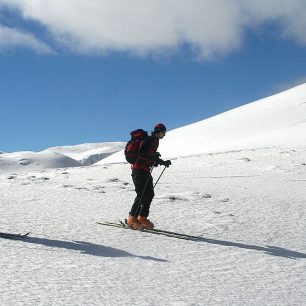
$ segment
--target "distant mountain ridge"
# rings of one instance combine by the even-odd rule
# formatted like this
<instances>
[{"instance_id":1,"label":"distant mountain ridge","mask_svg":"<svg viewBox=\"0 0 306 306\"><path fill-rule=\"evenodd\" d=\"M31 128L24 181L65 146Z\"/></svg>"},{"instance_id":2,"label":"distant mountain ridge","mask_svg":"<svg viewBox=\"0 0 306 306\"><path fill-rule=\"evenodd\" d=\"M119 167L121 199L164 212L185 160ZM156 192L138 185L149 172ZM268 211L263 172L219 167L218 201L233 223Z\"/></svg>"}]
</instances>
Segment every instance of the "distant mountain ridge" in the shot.
<instances>
[{"instance_id":1,"label":"distant mountain ridge","mask_svg":"<svg viewBox=\"0 0 306 306\"><path fill-rule=\"evenodd\" d=\"M88 143L71 146L61 146L51 147L42 152L54 152L59 153L74 159L81 163L82 165L87 166L95 163L121 150L125 146L125 142L105 142L101 143Z\"/></svg>"},{"instance_id":2,"label":"distant mountain ridge","mask_svg":"<svg viewBox=\"0 0 306 306\"><path fill-rule=\"evenodd\" d=\"M41 169L74 167L87 166L93 164L110 155L120 150L124 147L125 143L121 142L106 142L104 143L97 143L83 144L72 146L64 146L52 147L40 152L36 152L26 151L10 153L2 153L0 156L0 173L40 170Z\"/></svg>"}]
</instances>

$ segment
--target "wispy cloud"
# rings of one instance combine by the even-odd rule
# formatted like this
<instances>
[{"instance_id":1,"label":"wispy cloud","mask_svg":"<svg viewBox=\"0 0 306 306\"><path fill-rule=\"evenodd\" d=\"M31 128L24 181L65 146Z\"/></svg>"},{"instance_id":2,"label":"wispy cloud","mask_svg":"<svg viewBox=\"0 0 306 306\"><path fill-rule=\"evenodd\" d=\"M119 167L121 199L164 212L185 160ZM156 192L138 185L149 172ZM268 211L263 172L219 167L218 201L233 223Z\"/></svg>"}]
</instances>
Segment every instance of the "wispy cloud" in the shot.
<instances>
[{"instance_id":1,"label":"wispy cloud","mask_svg":"<svg viewBox=\"0 0 306 306\"><path fill-rule=\"evenodd\" d=\"M0 26L0 50L13 48L20 47L26 48L34 50L38 53L43 54L47 54L54 53L54 52L48 45L43 42L42 42L37 39L30 33L25 33L15 29L3 26Z\"/></svg>"},{"instance_id":2,"label":"wispy cloud","mask_svg":"<svg viewBox=\"0 0 306 306\"><path fill-rule=\"evenodd\" d=\"M240 47L243 42L243 33L246 28L255 29L269 22L273 22L278 26L280 37L294 40L302 45L306 45L306 0L300 0L205 0L64 0L0 0L0 5L18 11L23 19L36 21L45 26L51 34L54 40L76 52L89 53L104 53L110 51L126 51L138 55L158 54L164 51L174 51L183 45L188 45L199 59L207 59L226 54Z\"/></svg>"}]
</instances>

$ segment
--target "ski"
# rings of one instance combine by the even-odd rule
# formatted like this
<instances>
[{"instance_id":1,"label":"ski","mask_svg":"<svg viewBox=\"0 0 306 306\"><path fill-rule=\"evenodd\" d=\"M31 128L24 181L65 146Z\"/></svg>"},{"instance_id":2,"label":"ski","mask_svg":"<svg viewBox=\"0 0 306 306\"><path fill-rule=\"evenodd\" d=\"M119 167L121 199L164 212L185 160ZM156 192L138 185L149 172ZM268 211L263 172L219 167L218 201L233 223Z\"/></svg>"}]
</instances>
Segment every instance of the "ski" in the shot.
<instances>
[{"instance_id":1,"label":"ski","mask_svg":"<svg viewBox=\"0 0 306 306\"><path fill-rule=\"evenodd\" d=\"M187 240L195 240L199 238L200 237L175 232L158 229L144 229L136 230L128 227L127 224L122 221L119 221L119 223L111 222L96 222L96 223L101 225L110 226L126 229L143 232L154 234L161 235L169 237Z\"/></svg>"},{"instance_id":2,"label":"ski","mask_svg":"<svg viewBox=\"0 0 306 306\"><path fill-rule=\"evenodd\" d=\"M28 233L23 233L25 234L17 233L19 234L14 233L0 232L0 238L11 239L21 239L25 238L29 235L29 231Z\"/></svg>"},{"instance_id":3,"label":"ski","mask_svg":"<svg viewBox=\"0 0 306 306\"><path fill-rule=\"evenodd\" d=\"M155 229L149 229L146 231L151 231L161 233L163 234L176 235L183 237L185 237L189 239L198 239L201 237L186 234L170 231L154 228ZM127 220L125 220L125 223L122 221L118 221L121 223L119 224L124 224L126 227L127 225Z\"/></svg>"}]
</instances>

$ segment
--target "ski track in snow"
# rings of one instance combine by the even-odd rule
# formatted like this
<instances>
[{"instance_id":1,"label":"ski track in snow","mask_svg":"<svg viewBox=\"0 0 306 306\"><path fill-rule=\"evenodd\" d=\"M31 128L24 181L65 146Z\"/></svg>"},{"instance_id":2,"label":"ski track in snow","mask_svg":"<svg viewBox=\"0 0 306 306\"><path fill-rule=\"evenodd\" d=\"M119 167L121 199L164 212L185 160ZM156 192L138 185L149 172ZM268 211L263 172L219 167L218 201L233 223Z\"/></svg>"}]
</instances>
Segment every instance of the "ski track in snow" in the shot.
<instances>
[{"instance_id":1,"label":"ski track in snow","mask_svg":"<svg viewBox=\"0 0 306 306\"><path fill-rule=\"evenodd\" d=\"M152 204L150 217L158 228L199 236L198 241L187 241L98 225L96 221L115 221L126 218L135 195L128 164L118 164L73 168L42 170L25 173L0 174L1 210L1 231L18 232L30 232L30 237L21 241L0 239L1 251L0 260L2 273L0 281L0 305L222 305L305 305L306 271L306 209L305 204L306 164L306 148L283 149L275 147L255 150L245 150L216 154L207 154L174 159L171 167L167 169L156 187L156 196ZM152 172L155 180L162 170L161 166Z\"/></svg>"}]
</instances>

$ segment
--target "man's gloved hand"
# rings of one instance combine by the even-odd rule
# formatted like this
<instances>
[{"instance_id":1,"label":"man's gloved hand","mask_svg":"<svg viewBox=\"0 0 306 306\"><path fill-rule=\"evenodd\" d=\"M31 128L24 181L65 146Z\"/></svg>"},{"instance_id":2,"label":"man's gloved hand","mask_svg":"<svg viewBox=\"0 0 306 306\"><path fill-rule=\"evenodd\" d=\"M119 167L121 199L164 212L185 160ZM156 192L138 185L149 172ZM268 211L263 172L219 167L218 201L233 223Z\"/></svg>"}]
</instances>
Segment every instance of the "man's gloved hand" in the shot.
<instances>
[{"instance_id":1,"label":"man's gloved hand","mask_svg":"<svg viewBox=\"0 0 306 306\"><path fill-rule=\"evenodd\" d=\"M163 161L163 159L160 163L160 165L163 165L168 168L171 164L171 161L169 160Z\"/></svg>"},{"instance_id":2,"label":"man's gloved hand","mask_svg":"<svg viewBox=\"0 0 306 306\"><path fill-rule=\"evenodd\" d=\"M152 156L152 160L157 161L158 161L161 156L162 155L158 152L154 153Z\"/></svg>"}]
</instances>

